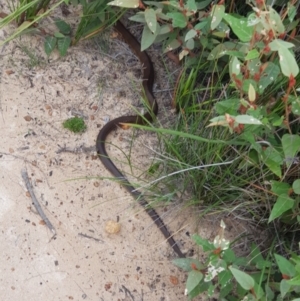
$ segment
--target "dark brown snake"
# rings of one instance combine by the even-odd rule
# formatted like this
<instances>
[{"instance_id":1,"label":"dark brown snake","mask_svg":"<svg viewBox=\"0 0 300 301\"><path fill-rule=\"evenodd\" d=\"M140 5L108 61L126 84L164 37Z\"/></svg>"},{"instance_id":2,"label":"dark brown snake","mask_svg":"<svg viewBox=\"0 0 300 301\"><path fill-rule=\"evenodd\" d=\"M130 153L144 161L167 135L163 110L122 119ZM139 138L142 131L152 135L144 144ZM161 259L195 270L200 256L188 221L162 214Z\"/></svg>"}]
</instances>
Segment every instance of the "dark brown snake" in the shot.
<instances>
[{"instance_id":1,"label":"dark brown snake","mask_svg":"<svg viewBox=\"0 0 300 301\"><path fill-rule=\"evenodd\" d=\"M150 207L148 203L144 198L142 194L136 191L132 185L122 173L115 165L110 158L107 153L105 145L105 140L110 133L118 128L123 124L144 124L147 122L151 122L153 118L152 116L157 114L158 110L157 103L152 93L154 78L154 71L152 63L148 55L145 51L141 52L139 42L134 37L124 26L119 20L115 26L115 28L139 59L143 66L142 86L144 91L145 98L149 105L147 113L141 116L136 115L130 116L122 116L108 122L99 132L96 143L96 147L99 158L108 171L113 175L139 203L145 210L160 230L176 254L181 258L185 257L178 246L162 220L156 211Z\"/></svg>"}]
</instances>

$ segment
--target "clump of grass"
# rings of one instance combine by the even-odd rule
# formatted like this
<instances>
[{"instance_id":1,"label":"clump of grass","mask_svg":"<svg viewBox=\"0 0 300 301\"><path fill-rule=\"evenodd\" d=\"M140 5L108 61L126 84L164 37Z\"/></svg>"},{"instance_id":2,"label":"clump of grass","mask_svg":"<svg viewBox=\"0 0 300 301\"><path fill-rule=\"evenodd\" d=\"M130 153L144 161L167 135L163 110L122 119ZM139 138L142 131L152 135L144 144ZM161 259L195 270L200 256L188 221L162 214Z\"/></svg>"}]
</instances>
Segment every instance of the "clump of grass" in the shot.
<instances>
[{"instance_id":1,"label":"clump of grass","mask_svg":"<svg viewBox=\"0 0 300 301\"><path fill-rule=\"evenodd\" d=\"M75 133L81 133L85 131L87 127L83 119L84 118L76 117L72 117L63 122L63 127L70 130L71 131Z\"/></svg>"}]
</instances>

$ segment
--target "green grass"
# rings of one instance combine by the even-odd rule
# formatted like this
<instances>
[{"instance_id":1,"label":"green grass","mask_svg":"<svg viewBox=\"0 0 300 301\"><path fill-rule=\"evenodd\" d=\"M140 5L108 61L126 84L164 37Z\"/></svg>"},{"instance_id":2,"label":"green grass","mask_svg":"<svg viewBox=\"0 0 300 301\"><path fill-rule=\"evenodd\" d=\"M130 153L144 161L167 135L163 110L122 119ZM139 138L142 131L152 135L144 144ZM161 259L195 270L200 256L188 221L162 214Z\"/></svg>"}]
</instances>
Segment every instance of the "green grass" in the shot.
<instances>
[{"instance_id":1,"label":"green grass","mask_svg":"<svg viewBox=\"0 0 300 301\"><path fill-rule=\"evenodd\" d=\"M178 105L178 114L176 119L168 129L159 123L153 126L136 126L157 133L160 145L160 152L149 169L151 173L151 181L143 187L153 191L158 190L165 191L165 195L153 196L154 202L172 203L172 198L179 198L183 207L193 205L199 216L217 213L231 213L238 218L249 221L254 225L259 225L274 232L275 245L281 245L280 250L275 250L282 254L289 250L297 250L297 223L287 224L287 220L283 219L268 223L269 216L277 197L271 190L271 180L280 181L257 156L250 143L246 145L245 140L240 139L240 134L230 133L228 129L220 126L208 127L210 119L216 116L215 105L219 100L223 100L230 97L233 92L227 84L225 72L217 72L217 81L205 79L205 64L199 60L199 64L182 73L182 76L177 86L176 101ZM280 93L284 84L282 80L279 80L269 88L263 100L269 100L271 96ZM283 179L284 183L290 178L294 180L300 177L300 171L296 167ZM272 132L276 138L279 135L276 128L268 128L265 133L267 138ZM283 107L280 102L276 109L279 113ZM298 128L295 132L299 132L299 122L294 123ZM248 132L246 126L243 134ZM265 141L262 135L259 140ZM299 85L299 75L297 79Z\"/></svg>"}]
</instances>

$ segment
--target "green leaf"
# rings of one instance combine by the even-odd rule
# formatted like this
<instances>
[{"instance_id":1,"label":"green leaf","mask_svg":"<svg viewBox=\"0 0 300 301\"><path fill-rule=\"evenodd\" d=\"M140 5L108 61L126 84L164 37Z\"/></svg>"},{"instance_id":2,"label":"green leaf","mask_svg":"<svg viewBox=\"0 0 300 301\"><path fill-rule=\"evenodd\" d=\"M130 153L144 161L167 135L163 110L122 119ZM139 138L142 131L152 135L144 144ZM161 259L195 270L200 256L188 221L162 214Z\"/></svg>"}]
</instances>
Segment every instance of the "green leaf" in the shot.
<instances>
[{"instance_id":1,"label":"green leaf","mask_svg":"<svg viewBox=\"0 0 300 301\"><path fill-rule=\"evenodd\" d=\"M300 139L299 135L295 135L285 134L282 138L282 143L283 151L285 156L286 162L287 167L288 167L293 163L293 159L295 156L300 150Z\"/></svg>"},{"instance_id":2,"label":"green leaf","mask_svg":"<svg viewBox=\"0 0 300 301\"><path fill-rule=\"evenodd\" d=\"M175 29L177 27L181 28L185 28L187 25L187 19L184 15L183 13L177 12L170 12L166 15L172 19L172 25Z\"/></svg>"},{"instance_id":3,"label":"green leaf","mask_svg":"<svg viewBox=\"0 0 300 301\"><path fill-rule=\"evenodd\" d=\"M145 13L143 12L138 12L137 14L129 18L129 20L130 20L141 23L146 23L145 17Z\"/></svg>"},{"instance_id":4,"label":"green leaf","mask_svg":"<svg viewBox=\"0 0 300 301\"><path fill-rule=\"evenodd\" d=\"M240 105L239 99L235 98L237 99L229 99L222 101L216 103L215 108L216 112L220 115L224 115L226 113L231 115L235 115Z\"/></svg>"},{"instance_id":5,"label":"green leaf","mask_svg":"<svg viewBox=\"0 0 300 301\"><path fill-rule=\"evenodd\" d=\"M199 260L191 258L177 258L172 261L173 264L182 269L185 271L189 272L193 270L192 265L193 265L199 270L201 270L205 268L199 261Z\"/></svg>"},{"instance_id":6,"label":"green leaf","mask_svg":"<svg viewBox=\"0 0 300 301\"><path fill-rule=\"evenodd\" d=\"M207 240L206 239L202 239L200 236L195 234L195 235L192 236L192 238L195 242L197 245L201 246L204 252L209 251L211 251L215 249L214 245Z\"/></svg>"},{"instance_id":7,"label":"green leaf","mask_svg":"<svg viewBox=\"0 0 300 301\"><path fill-rule=\"evenodd\" d=\"M230 271L229 270L225 270L221 272L220 272L218 276L218 281L221 286L221 287L225 286L229 284L232 278L232 275Z\"/></svg>"},{"instance_id":8,"label":"green leaf","mask_svg":"<svg viewBox=\"0 0 300 301\"><path fill-rule=\"evenodd\" d=\"M235 117L235 121L240 124L247 124L258 125L262 124L261 121L251 116L247 115L239 115Z\"/></svg>"},{"instance_id":9,"label":"green leaf","mask_svg":"<svg viewBox=\"0 0 300 301\"><path fill-rule=\"evenodd\" d=\"M300 179L298 179L294 181L292 187L295 194L300 194Z\"/></svg>"},{"instance_id":10,"label":"green leaf","mask_svg":"<svg viewBox=\"0 0 300 301\"><path fill-rule=\"evenodd\" d=\"M288 4L288 17L290 22L292 22L293 21L295 17L297 12L295 6L291 5L290 1Z\"/></svg>"},{"instance_id":11,"label":"green leaf","mask_svg":"<svg viewBox=\"0 0 300 301\"><path fill-rule=\"evenodd\" d=\"M281 166L279 166L283 163L283 159L280 154L275 148L271 147L267 147L261 154L264 162L273 173L279 177L281 177Z\"/></svg>"},{"instance_id":12,"label":"green leaf","mask_svg":"<svg viewBox=\"0 0 300 301\"><path fill-rule=\"evenodd\" d=\"M185 36L185 41L186 41L193 38L197 35L197 31L193 29L192 29L188 31Z\"/></svg>"},{"instance_id":13,"label":"green leaf","mask_svg":"<svg viewBox=\"0 0 300 301\"><path fill-rule=\"evenodd\" d=\"M219 25L222 20L224 15L225 9L224 5L213 5L211 9L211 14L212 20L210 25L211 29L212 30L213 30Z\"/></svg>"},{"instance_id":14,"label":"green leaf","mask_svg":"<svg viewBox=\"0 0 300 301\"><path fill-rule=\"evenodd\" d=\"M195 43L193 39L188 40L185 44L186 48L191 49L189 50L193 50L195 46Z\"/></svg>"},{"instance_id":15,"label":"green leaf","mask_svg":"<svg viewBox=\"0 0 300 301\"><path fill-rule=\"evenodd\" d=\"M268 221L269 223L278 217L279 217L285 212L292 208L294 205L295 201L285 194L283 194L278 197L276 202L273 207Z\"/></svg>"},{"instance_id":16,"label":"green leaf","mask_svg":"<svg viewBox=\"0 0 300 301\"><path fill-rule=\"evenodd\" d=\"M116 1L112 1L106 4L111 5L112 5L120 7L129 8L138 8L139 6L139 0L114 0Z\"/></svg>"},{"instance_id":17,"label":"green leaf","mask_svg":"<svg viewBox=\"0 0 300 301\"><path fill-rule=\"evenodd\" d=\"M69 35L71 32L71 28L69 24L68 24L64 21L58 18L59 19L55 19L55 23L60 32L65 35Z\"/></svg>"},{"instance_id":18,"label":"green leaf","mask_svg":"<svg viewBox=\"0 0 300 301\"><path fill-rule=\"evenodd\" d=\"M168 25L162 25L160 28L159 35L161 35L166 34L171 32L171 27Z\"/></svg>"},{"instance_id":19,"label":"green leaf","mask_svg":"<svg viewBox=\"0 0 300 301\"><path fill-rule=\"evenodd\" d=\"M57 42L57 38L49 36L48 35L45 39L44 45L44 49L48 57L51 53L55 48Z\"/></svg>"},{"instance_id":20,"label":"green leaf","mask_svg":"<svg viewBox=\"0 0 300 301\"><path fill-rule=\"evenodd\" d=\"M272 7L269 10L269 24L271 24L273 29L275 29L279 35L285 32L285 28L282 22L281 17Z\"/></svg>"},{"instance_id":21,"label":"green leaf","mask_svg":"<svg viewBox=\"0 0 300 301\"><path fill-rule=\"evenodd\" d=\"M295 285L299 286L300 280L300 275L297 275L297 276L289 280L286 281L291 285Z\"/></svg>"},{"instance_id":22,"label":"green leaf","mask_svg":"<svg viewBox=\"0 0 300 301\"><path fill-rule=\"evenodd\" d=\"M268 61L267 66L264 71L261 75L258 85L259 93L262 94L267 87L271 84L275 82L275 81L278 77L280 73L280 68L275 64L271 62L269 62Z\"/></svg>"},{"instance_id":23,"label":"green leaf","mask_svg":"<svg viewBox=\"0 0 300 301\"><path fill-rule=\"evenodd\" d=\"M58 39L57 44L58 49L61 56L65 56L69 47L71 43L71 38L69 37L63 37L65 38Z\"/></svg>"},{"instance_id":24,"label":"green leaf","mask_svg":"<svg viewBox=\"0 0 300 301\"><path fill-rule=\"evenodd\" d=\"M265 287L265 291L266 297L267 299L265 300L273 300L275 295L271 288L266 284Z\"/></svg>"},{"instance_id":25,"label":"green leaf","mask_svg":"<svg viewBox=\"0 0 300 301\"><path fill-rule=\"evenodd\" d=\"M197 12L198 8L197 10L197 6L195 0L187 0L185 7L186 8L190 11Z\"/></svg>"},{"instance_id":26,"label":"green leaf","mask_svg":"<svg viewBox=\"0 0 300 301\"><path fill-rule=\"evenodd\" d=\"M203 274L199 271L193 270L190 272L189 272L186 284L187 293L189 294L192 290L196 288L196 286L198 286L203 278Z\"/></svg>"},{"instance_id":27,"label":"green leaf","mask_svg":"<svg viewBox=\"0 0 300 301\"><path fill-rule=\"evenodd\" d=\"M56 38L64 38L65 37L62 33L58 32L55 32L54 35Z\"/></svg>"},{"instance_id":28,"label":"green leaf","mask_svg":"<svg viewBox=\"0 0 300 301\"><path fill-rule=\"evenodd\" d=\"M156 38L157 34L153 34L149 28L148 26L144 26L143 33L142 32L141 47L141 51L143 51L152 45Z\"/></svg>"},{"instance_id":29,"label":"green leaf","mask_svg":"<svg viewBox=\"0 0 300 301\"><path fill-rule=\"evenodd\" d=\"M164 52L165 53L170 51L176 49L181 46L180 42L176 39L175 39L169 43L165 49Z\"/></svg>"},{"instance_id":30,"label":"green leaf","mask_svg":"<svg viewBox=\"0 0 300 301\"><path fill-rule=\"evenodd\" d=\"M250 50L247 54L245 58L245 60L251 60L259 57L260 56L259 52L255 49L251 49L253 50Z\"/></svg>"},{"instance_id":31,"label":"green leaf","mask_svg":"<svg viewBox=\"0 0 300 301\"><path fill-rule=\"evenodd\" d=\"M273 192L277 195L285 194L289 194L288 193L291 187L290 186L288 183L275 181L276 180L270 180L271 186L272 193Z\"/></svg>"},{"instance_id":32,"label":"green leaf","mask_svg":"<svg viewBox=\"0 0 300 301\"><path fill-rule=\"evenodd\" d=\"M284 298L289 291L291 287L291 285L286 281L288 280L282 279L280 283L280 293L282 298Z\"/></svg>"},{"instance_id":33,"label":"green leaf","mask_svg":"<svg viewBox=\"0 0 300 301\"><path fill-rule=\"evenodd\" d=\"M293 114L298 115L300 115L300 98L298 97L292 96L290 95L289 99L291 99L291 103L292 109Z\"/></svg>"},{"instance_id":34,"label":"green leaf","mask_svg":"<svg viewBox=\"0 0 300 301\"><path fill-rule=\"evenodd\" d=\"M290 77L290 75L293 75L295 78L299 72L299 68L294 55L286 48L285 47L281 47L278 51L279 58L279 62L281 69L282 72L285 76Z\"/></svg>"},{"instance_id":35,"label":"green leaf","mask_svg":"<svg viewBox=\"0 0 300 301\"><path fill-rule=\"evenodd\" d=\"M238 282L243 289L248 290L253 289L255 284L254 279L249 275L244 272L234 268L230 266L229 269L232 273L237 282Z\"/></svg>"},{"instance_id":36,"label":"green leaf","mask_svg":"<svg viewBox=\"0 0 300 301\"><path fill-rule=\"evenodd\" d=\"M209 21L205 20L195 25L194 28L196 30L200 30L207 26L208 22Z\"/></svg>"},{"instance_id":37,"label":"green leaf","mask_svg":"<svg viewBox=\"0 0 300 301\"><path fill-rule=\"evenodd\" d=\"M155 11L152 9L147 8L145 11L145 19L148 26L150 30L153 34L156 33L157 29L157 20Z\"/></svg>"},{"instance_id":38,"label":"green leaf","mask_svg":"<svg viewBox=\"0 0 300 301\"><path fill-rule=\"evenodd\" d=\"M277 254L274 254L274 256L280 271L282 275L286 275L290 277L291 278L295 276L296 272L294 265L288 260L282 256Z\"/></svg>"},{"instance_id":39,"label":"green leaf","mask_svg":"<svg viewBox=\"0 0 300 301\"><path fill-rule=\"evenodd\" d=\"M269 46L272 51L277 51L281 49L282 48L291 48L296 46L292 43L285 41L281 39L274 39L273 41L269 43Z\"/></svg>"},{"instance_id":40,"label":"green leaf","mask_svg":"<svg viewBox=\"0 0 300 301\"><path fill-rule=\"evenodd\" d=\"M225 12L224 16L224 19L229 25L238 38L243 42L249 42L251 39L253 35L254 27L252 27L248 26L247 18L240 16L234 16L230 14L226 14Z\"/></svg>"},{"instance_id":41,"label":"green leaf","mask_svg":"<svg viewBox=\"0 0 300 301\"><path fill-rule=\"evenodd\" d=\"M264 259L261 253L259 248L256 244L252 243L251 246L251 251L250 255L251 259L249 263L252 264L257 264L259 262L263 261Z\"/></svg>"},{"instance_id":42,"label":"green leaf","mask_svg":"<svg viewBox=\"0 0 300 301\"><path fill-rule=\"evenodd\" d=\"M235 254L233 250L229 248L230 249L226 249L223 253L223 254L222 258L226 261L227 264L232 263L236 260L236 258Z\"/></svg>"},{"instance_id":43,"label":"green leaf","mask_svg":"<svg viewBox=\"0 0 300 301\"><path fill-rule=\"evenodd\" d=\"M201 10L208 6L212 1L213 0L200 0L202 1L198 1L196 2L197 6L197 9L200 10Z\"/></svg>"}]
</instances>

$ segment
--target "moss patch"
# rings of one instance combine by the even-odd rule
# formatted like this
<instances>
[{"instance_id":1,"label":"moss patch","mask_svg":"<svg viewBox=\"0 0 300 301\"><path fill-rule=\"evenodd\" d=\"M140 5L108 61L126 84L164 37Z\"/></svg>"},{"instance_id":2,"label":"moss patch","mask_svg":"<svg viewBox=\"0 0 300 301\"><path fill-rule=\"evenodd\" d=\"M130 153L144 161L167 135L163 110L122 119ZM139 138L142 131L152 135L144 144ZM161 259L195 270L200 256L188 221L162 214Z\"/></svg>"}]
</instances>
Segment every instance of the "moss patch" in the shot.
<instances>
[{"instance_id":1,"label":"moss patch","mask_svg":"<svg viewBox=\"0 0 300 301\"><path fill-rule=\"evenodd\" d=\"M83 119L84 118L76 117L72 117L74 118L67 119L67 120L63 122L63 127L70 130L71 131L75 133L80 133L85 131L87 127Z\"/></svg>"}]
</instances>

